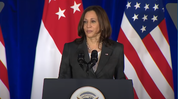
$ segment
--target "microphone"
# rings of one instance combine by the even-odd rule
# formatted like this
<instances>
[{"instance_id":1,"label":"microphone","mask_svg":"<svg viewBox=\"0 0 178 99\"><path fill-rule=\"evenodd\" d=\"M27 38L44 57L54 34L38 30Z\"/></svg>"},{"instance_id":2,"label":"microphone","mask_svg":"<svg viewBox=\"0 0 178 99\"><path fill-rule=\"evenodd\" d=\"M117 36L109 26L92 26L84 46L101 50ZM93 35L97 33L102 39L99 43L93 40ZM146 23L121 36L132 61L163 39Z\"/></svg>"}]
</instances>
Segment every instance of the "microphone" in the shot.
<instances>
[{"instance_id":1,"label":"microphone","mask_svg":"<svg viewBox=\"0 0 178 99\"><path fill-rule=\"evenodd\" d=\"M84 52L81 50L80 50L78 55L78 59L77 60L79 64L84 71L88 71L88 65L87 66L86 68L84 65L84 64L89 64L85 61L84 56Z\"/></svg>"},{"instance_id":2,"label":"microphone","mask_svg":"<svg viewBox=\"0 0 178 99\"><path fill-rule=\"evenodd\" d=\"M89 68L91 68L95 65L98 60L98 52L95 50L93 50L91 54L91 61L89 62L91 65L91 67Z\"/></svg>"},{"instance_id":3,"label":"microphone","mask_svg":"<svg viewBox=\"0 0 178 99\"><path fill-rule=\"evenodd\" d=\"M78 55L78 59L77 60L79 64L86 63L84 59L84 55L83 51L80 51Z\"/></svg>"},{"instance_id":4,"label":"microphone","mask_svg":"<svg viewBox=\"0 0 178 99\"><path fill-rule=\"evenodd\" d=\"M88 72L89 70L90 69L95 65L98 60L98 52L95 50L92 51L91 56L91 60L88 62L85 61L84 56L84 52L81 50L80 50L78 55L78 59L77 60L79 64L84 71ZM83 65L86 64L86 67Z\"/></svg>"}]
</instances>

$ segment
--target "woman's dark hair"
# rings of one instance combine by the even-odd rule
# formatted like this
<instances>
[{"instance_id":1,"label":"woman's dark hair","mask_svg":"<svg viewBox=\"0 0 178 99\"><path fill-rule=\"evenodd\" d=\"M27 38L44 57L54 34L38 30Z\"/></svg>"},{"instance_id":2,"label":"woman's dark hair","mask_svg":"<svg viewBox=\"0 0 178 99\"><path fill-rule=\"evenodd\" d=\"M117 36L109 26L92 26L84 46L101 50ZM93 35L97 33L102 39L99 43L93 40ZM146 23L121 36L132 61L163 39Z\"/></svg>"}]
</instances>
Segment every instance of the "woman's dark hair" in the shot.
<instances>
[{"instance_id":1,"label":"woman's dark hair","mask_svg":"<svg viewBox=\"0 0 178 99\"><path fill-rule=\"evenodd\" d=\"M90 6L86 8L83 13L80 19L78 26L78 36L82 38L80 38L75 41L79 43L82 42L86 37L84 30L84 27L83 29L84 25L84 20L85 14L89 11L94 11L96 13L99 23L100 31L98 32L101 32L101 36L100 37L99 42L102 42L106 44L106 45L110 45L111 43L109 39L111 35L112 30L107 14L104 9L100 6Z\"/></svg>"}]
</instances>

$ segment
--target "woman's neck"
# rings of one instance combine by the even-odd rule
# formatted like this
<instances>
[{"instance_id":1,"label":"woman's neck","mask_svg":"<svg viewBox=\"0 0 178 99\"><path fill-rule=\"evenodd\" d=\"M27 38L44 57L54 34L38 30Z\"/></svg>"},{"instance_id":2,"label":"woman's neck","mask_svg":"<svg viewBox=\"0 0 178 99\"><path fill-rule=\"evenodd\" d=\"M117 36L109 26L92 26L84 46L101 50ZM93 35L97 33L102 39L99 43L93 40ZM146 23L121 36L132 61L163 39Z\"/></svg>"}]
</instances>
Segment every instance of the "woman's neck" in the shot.
<instances>
[{"instance_id":1,"label":"woman's neck","mask_svg":"<svg viewBox=\"0 0 178 99\"><path fill-rule=\"evenodd\" d=\"M87 41L86 41L89 53L90 53L94 50L101 51L102 45L102 43L98 41L100 40L95 38L93 39L89 39L88 37Z\"/></svg>"}]
</instances>

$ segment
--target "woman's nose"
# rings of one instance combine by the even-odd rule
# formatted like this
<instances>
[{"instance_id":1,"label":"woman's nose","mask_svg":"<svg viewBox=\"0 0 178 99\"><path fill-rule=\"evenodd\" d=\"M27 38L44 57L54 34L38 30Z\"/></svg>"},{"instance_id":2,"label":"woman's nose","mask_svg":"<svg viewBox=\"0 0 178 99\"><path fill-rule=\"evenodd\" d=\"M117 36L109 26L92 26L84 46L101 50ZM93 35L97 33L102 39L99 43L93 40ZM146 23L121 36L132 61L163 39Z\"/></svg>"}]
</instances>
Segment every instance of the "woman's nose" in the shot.
<instances>
[{"instance_id":1,"label":"woman's nose","mask_svg":"<svg viewBox=\"0 0 178 99\"><path fill-rule=\"evenodd\" d=\"M87 25L87 27L91 27L91 22L88 22Z\"/></svg>"}]
</instances>

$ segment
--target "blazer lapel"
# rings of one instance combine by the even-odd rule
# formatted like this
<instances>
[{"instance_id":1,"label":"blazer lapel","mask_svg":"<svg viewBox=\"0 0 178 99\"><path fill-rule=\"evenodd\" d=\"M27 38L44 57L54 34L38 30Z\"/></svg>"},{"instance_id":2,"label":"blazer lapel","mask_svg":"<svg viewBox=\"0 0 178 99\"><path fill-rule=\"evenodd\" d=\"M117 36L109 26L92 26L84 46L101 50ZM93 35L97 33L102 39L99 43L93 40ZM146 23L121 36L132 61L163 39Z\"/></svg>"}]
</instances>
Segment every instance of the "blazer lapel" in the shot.
<instances>
[{"instance_id":1,"label":"blazer lapel","mask_svg":"<svg viewBox=\"0 0 178 99\"><path fill-rule=\"evenodd\" d=\"M98 74L105 66L105 65L110 57L112 53L112 51L113 51L111 47L106 47L103 43L102 48L101 54L100 58L97 70L96 69L96 74Z\"/></svg>"}]
</instances>

